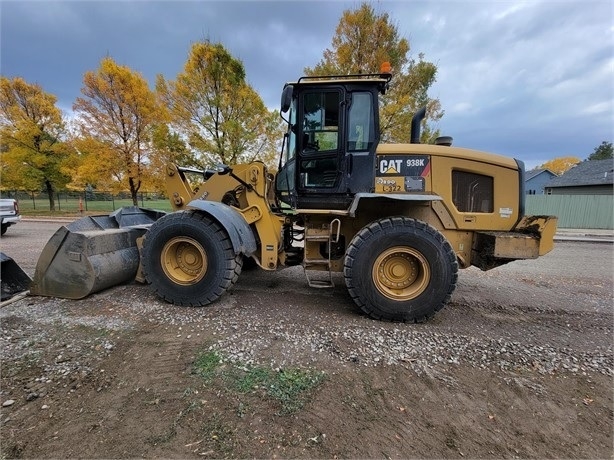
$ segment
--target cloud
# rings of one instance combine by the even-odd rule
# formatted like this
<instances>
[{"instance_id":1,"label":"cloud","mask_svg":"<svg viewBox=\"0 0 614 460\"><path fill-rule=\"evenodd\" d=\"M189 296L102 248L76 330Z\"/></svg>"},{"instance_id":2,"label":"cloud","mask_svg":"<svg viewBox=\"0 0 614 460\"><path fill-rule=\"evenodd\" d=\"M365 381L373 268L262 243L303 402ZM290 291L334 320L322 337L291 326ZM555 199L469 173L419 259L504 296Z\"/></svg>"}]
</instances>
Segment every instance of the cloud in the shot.
<instances>
[{"instance_id":1,"label":"cloud","mask_svg":"<svg viewBox=\"0 0 614 460\"><path fill-rule=\"evenodd\" d=\"M614 18L610 2L597 0L469 1L437 0L391 1L372 2L377 12L387 12L402 36L409 39L414 58L419 52L438 66L437 81L430 92L442 102L446 114L438 125L442 132L453 136L457 145L517 156L529 161L566 155L585 157L604 140L612 140L614 121ZM244 62L249 81L270 108L277 108L282 85L301 76L305 67L315 65L329 45L343 10L359 7L359 3L347 1L41 1L3 1L0 19L0 70L4 76L20 76L56 95L61 108L68 111L80 92L84 72L95 69L106 55L142 73L152 85L158 73L172 80L181 71L192 44L205 39L222 42L232 54Z\"/></svg>"}]
</instances>

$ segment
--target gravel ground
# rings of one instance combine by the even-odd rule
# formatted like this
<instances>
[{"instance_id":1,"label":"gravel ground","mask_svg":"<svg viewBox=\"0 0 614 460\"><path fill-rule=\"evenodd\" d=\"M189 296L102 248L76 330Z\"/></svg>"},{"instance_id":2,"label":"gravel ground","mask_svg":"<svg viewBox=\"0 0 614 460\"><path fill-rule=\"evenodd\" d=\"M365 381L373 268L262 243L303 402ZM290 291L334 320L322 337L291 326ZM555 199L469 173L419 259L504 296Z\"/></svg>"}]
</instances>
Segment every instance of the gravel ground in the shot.
<instances>
[{"instance_id":1,"label":"gravel ground","mask_svg":"<svg viewBox=\"0 0 614 460\"><path fill-rule=\"evenodd\" d=\"M226 304L214 307L218 311L203 313L192 310L181 311L151 298L147 304L142 303L142 295L132 302L107 307L111 312L115 311L118 316L66 316L67 308L74 311L75 302L55 299L22 300L1 310L0 319L21 318L23 324L12 324L0 338L0 358L4 361L21 358L31 352L33 345L47 343L55 333L48 326L73 328L83 326L109 331L127 331L138 327L139 319L144 318L153 323L169 326L191 339L208 330L221 338L209 347L220 351L231 361L280 367L316 364L323 360L332 360L340 364L357 363L364 366L391 365L401 364L416 370L442 363L457 364L461 363L482 368L494 366L504 369L531 367L542 373L551 373L563 370L576 373L596 371L605 375L613 375L612 344L597 345L592 351L579 351L571 347L556 345L536 345L508 339L466 335L433 328L391 323L378 324L368 319L343 317L341 321L324 324L305 324L296 329L296 320L279 318L276 310L263 314L260 305L246 305L237 310ZM104 353L113 347L111 340L98 338L85 346ZM279 354L265 353L278 344L283 344ZM37 325L25 322L25 318L37 318ZM66 343L65 347L76 351L81 350L75 345ZM113 305L115 301L106 301L107 305ZM300 308L289 304L288 309ZM604 332L612 329L604 325Z\"/></svg>"},{"instance_id":2,"label":"gravel ground","mask_svg":"<svg viewBox=\"0 0 614 460\"><path fill-rule=\"evenodd\" d=\"M438 398L451 404L438 423L444 426L447 418L457 419L453 432L468 431L476 421L462 416L480 405L474 396L487 389L471 388L471 380L492 379L514 389L527 407L546 401L550 418L562 431L577 430L596 437L592 446L587 439L572 448L559 439L560 450L533 438L525 451L510 447L498 452L488 433L462 448L476 456L515 456L513 449L530 457L556 456L611 456L613 418L611 388L614 371L613 332L613 246L609 243L559 243L551 254L536 261L516 262L486 273L473 269L461 271L458 285L450 303L428 323L416 325L374 321L359 315L346 291L341 275L334 276L336 287L329 290L308 289L300 267L269 273L256 270L243 272L233 290L210 307L197 309L175 307L157 299L146 286L134 284L112 288L81 301L28 297L0 308L0 355L2 374L0 425L10 441L12 456L104 456L100 452L79 450L84 433L78 431L45 445L32 441L26 430L44 433L48 417L32 418L31 402L50 408L65 406L66 415L54 414L67 424L75 410L96 411L89 406L70 402L92 399L97 406L130 405L121 391L123 381L139 388L160 385L160 394L185 386L185 367L199 350L216 351L228 365L261 366L274 369L301 368L322 370L330 376L352 376L343 384L358 402L363 398L364 389L350 389L355 381L390 382L381 386L388 397L418 390L399 386L423 381L428 390L431 380L450 389L450 394L440 393ZM7 252L32 276L37 253L58 224L23 223L2 242L3 252ZM367 437L354 450L343 448L324 450L284 450L285 456L308 457L365 457L376 455L367 447L383 440ZM452 444L457 455L461 442L437 444L399 447L399 456L446 456ZM590 409L596 421L579 427L571 424L566 404L570 401ZM274 454L254 441L255 446L234 447L232 456L214 449L209 456L269 457ZM190 457L180 446L166 452L150 446L146 456ZM509 427L522 424L527 415L500 408L498 418L509 418ZM341 396L315 402L310 414L324 414ZM360 416L352 430L337 428L348 444L361 427ZM108 440L108 457L137 456L125 442L126 455L112 454L115 445ZM132 356L145 357L154 350L160 353L131 369ZM526 431L539 434L544 421L538 418ZM261 414L271 432L280 423ZM151 372L164 374L165 381L155 384ZM373 405L373 417L381 418L383 407ZM419 426L429 426L424 418L413 420ZM130 438L124 431L113 431L115 436ZM393 384L402 372L406 380ZM474 400L474 405L462 406L464 400ZM310 419L306 427L321 423ZM499 399L511 398L509 394L500 394ZM236 423L230 414L226 423ZM91 387L92 395L81 394Z\"/></svg>"},{"instance_id":3,"label":"gravel ground","mask_svg":"<svg viewBox=\"0 0 614 460\"><path fill-rule=\"evenodd\" d=\"M92 327L112 331L135 329L144 317L151 322L190 330L192 335L211 330L219 337L210 348L222 351L227 360L280 367L318 363L321 359L367 366L400 364L418 370L440 363L467 364L481 368L494 366L503 369L530 367L542 373L564 370L575 373L595 371L608 376L613 374L612 341L607 339L584 351L559 343L526 343L534 323L518 337L482 334L479 327L446 327L446 318L436 318L427 326L375 322L357 315L345 294L342 276L335 275L336 289L327 292L309 290L303 281L302 269L296 267L273 274L256 271L243 272L235 291L258 292L253 302L239 305L231 293L211 308L197 310L176 308L156 299L143 286L119 287L120 295L112 290L90 296L89 303L108 306L103 316L96 307L91 315L82 316L78 302L58 299L29 298L1 308L0 319L21 318L22 325L5 329L0 341L2 361L19 358L30 351L33 343L47 341L50 331L43 326ZM511 295L515 301L521 300L518 313L530 317L537 313L558 312L558 322L571 321L580 326L576 318L564 318L564 314L579 309L604 313L603 339L611 332L612 298L612 244L561 243L551 256L535 261L517 262L486 273L473 269L462 271L458 287L448 311L460 305L485 303L471 290L484 288L476 283L492 282L489 289L501 292L509 286L509 293L495 292L504 301ZM325 324L301 310L306 295L318 306L342 304L339 312L327 316ZM24 257L13 256L29 275L33 275L36 251L47 240L43 237L28 247ZM17 244L31 240L33 229L44 224L47 236L59 223L21 223L25 238L12 235ZM264 293L287 299L283 313L267 304ZM583 285L592 289L592 299L584 299ZM282 354L265 353L269 349L279 347L283 344ZM559 279L566 288L561 293L553 289ZM91 344L94 349L106 350L112 344ZM603 263L595 264L593 258L604 254ZM579 282L570 285L566 280L576 277ZM25 321L36 317L35 326ZM544 266L553 276L549 282ZM559 261L574 259L574 265ZM522 290L513 283L519 278ZM603 264L609 265L610 270L603 270ZM301 324L297 329L297 313Z\"/></svg>"}]
</instances>

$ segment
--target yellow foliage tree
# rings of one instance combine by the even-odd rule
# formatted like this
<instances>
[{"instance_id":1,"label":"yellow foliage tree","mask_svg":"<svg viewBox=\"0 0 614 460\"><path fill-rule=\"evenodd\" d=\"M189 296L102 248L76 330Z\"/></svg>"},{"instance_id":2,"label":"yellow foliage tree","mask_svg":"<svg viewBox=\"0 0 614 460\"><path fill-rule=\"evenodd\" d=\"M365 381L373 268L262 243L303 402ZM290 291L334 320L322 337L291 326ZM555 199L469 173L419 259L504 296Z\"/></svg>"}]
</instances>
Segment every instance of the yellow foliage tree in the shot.
<instances>
[{"instance_id":1,"label":"yellow foliage tree","mask_svg":"<svg viewBox=\"0 0 614 460\"><path fill-rule=\"evenodd\" d=\"M153 134L153 142L155 153L150 160L151 174L145 185L148 188L155 191L165 191L166 171L166 167L168 163L174 163L181 166L198 168L199 165L195 158L194 154L188 148L185 142L178 133L171 130L167 124L163 124L156 127Z\"/></svg>"},{"instance_id":2,"label":"yellow foliage tree","mask_svg":"<svg viewBox=\"0 0 614 460\"><path fill-rule=\"evenodd\" d=\"M134 205L138 203L137 194L150 173L148 163L153 154L152 137L154 128L165 121L165 110L149 87L143 76L127 67L118 65L111 57L102 59L98 70L84 74L82 93L84 97L78 98L72 107L79 117L80 132L83 139L81 143L83 158L79 173L98 184L109 184L128 188Z\"/></svg>"},{"instance_id":3,"label":"yellow foliage tree","mask_svg":"<svg viewBox=\"0 0 614 460\"><path fill-rule=\"evenodd\" d=\"M422 107L427 107L427 119L438 121L443 115L439 100L428 96L428 90L436 80L437 66L425 60L423 54L419 54L417 60L408 56L410 45L407 39L400 37L397 26L393 23L387 13L377 14L370 3L362 3L358 9L344 11L332 40L331 48L324 51L322 60L313 68L308 67L303 71L310 76L379 73L382 62L390 62L394 75L390 88L385 95L380 98L380 135L383 142L409 142L411 121L415 112ZM438 132L434 131L425 122L421 138L422 142L428 142L437 138Z\"/></svg>"},{"instance_id":4,"label":"yellow foliage tree","mask_svg":"<svg viewBox=\"0 0 614 460\"><path fill-rule=\"evenodd\" d=\"M580 158L569 156L567 157L561 157L555 158L546 162L537 168L542 169L548 169L558 175L560 175L564 173L572 167L581 162Z\"/></svg>"},{"instance_id":5,"label":"yellow foliage tree","mask_svg":"<svg viewBox=\"0 0 614 460\"><path fill-rule=\"evenodd\" d=\"M173 126L187 141L190 147L198 153L197 161L203 166L211 166L221 163L229 165L257 160L270 164L276 155L278 142L282 138L279 114L266 108L259 95L245 80L245 70L241 61L235 58L220 43L201 42L193 44L183 70L174 81L166 81L162 76L158 76L156 87L161 98L170 110Z\"/></svg>"},{"instance_id":6,"label":"yellow foliage tree","mask_svg":"<svg viewBox=\"0 0 614 460\"><path fill-rule=\"evenodd\" d=\"M123 177L122 173L123 169L122 161L115 151L111 148L103 141L94 137L81 135L71 139L70 144L76 154L72 163L64 167L64 171L72 177L69 188L82 191L89 187L104 191L118 192L126 189L125 185L122 181Z\"/></svg>"},{"instance_id":7,"label":"yellow foliage tree","mask_svg":"<svg viewBox=\"0 0 614 460\"><path fill-rule=\"evenodd\" d=\"M48 195L50 210L55 211L55 191L64 187L70 178L62 173L62 165L70 155L62 141L65 127L61 112L55 105L57 97L45 92L40 85L28 83L20 77L12 78L0 77L0 134L2 173L2 188L9 187L37 192L44 189Z\"/></svg>"}]
</instances>

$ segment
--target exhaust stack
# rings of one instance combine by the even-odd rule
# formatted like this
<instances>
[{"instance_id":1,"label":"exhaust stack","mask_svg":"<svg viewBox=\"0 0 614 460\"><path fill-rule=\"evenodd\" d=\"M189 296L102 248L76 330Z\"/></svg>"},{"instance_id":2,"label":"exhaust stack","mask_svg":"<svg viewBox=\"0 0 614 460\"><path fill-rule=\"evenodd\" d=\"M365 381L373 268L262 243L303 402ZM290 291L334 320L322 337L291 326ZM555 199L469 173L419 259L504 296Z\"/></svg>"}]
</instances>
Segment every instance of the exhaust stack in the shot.
<instances>
[{"instance_id":1,"label":"exhaust stack","mask_svg":"<svg viewBox=\"0 0 614 460\"><path fill-rule=\"evenodd\" d=\"M421 121L425 118L426 112L426 107L423 107L415 113L412 119L411 124L411 134L410 143L415 144L420 144L420 125Z\"/></svg>"}]
</instances>

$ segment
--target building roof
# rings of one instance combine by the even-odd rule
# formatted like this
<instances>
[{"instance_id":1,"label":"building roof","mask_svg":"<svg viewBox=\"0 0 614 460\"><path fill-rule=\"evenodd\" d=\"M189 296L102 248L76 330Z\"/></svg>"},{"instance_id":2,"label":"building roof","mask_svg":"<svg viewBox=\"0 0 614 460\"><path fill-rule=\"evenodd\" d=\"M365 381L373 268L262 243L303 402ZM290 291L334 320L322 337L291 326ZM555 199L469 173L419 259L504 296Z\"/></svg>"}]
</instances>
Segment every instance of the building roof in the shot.
<instances>
[{"instance_id":1,"label":"building roof","mask_svg":"<svg viewBox=\"0 0 614 460\"><path fill-rule=\"evenodd\" d=\"M531 170L525 172L525 181L527 181L545 172L549 173L551 178L552 177L556 177L557 175L553 172L546 168L539 168Z\"/></svg>"},{"instance_id":2,"label":"building roof","mask_svg":"<svg viewBox=\"0 0 614 460\"><path fill-rule=\"evenodd\" d=\"M588 186L595 185L614 185L614 160L609 159L603 160L589 160L579 163L560 176L552 178L545 186L549 188L560 187Z\"/></svg>"}]
</instances>

